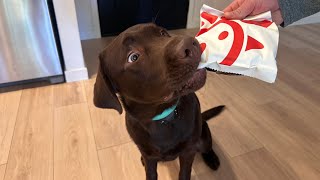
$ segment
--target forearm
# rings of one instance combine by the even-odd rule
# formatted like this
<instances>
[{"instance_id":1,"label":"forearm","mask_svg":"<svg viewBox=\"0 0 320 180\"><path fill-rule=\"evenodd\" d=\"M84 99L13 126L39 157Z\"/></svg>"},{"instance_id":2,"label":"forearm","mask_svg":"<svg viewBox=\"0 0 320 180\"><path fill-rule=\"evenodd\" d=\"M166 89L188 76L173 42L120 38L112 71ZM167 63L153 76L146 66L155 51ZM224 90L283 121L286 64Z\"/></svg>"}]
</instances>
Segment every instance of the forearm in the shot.
<instances>
[{"instance_id":1,"label":"forearm","mask_svg":"<svg viewBox=\"0 0 320 180\"><path fill-rule=\"evenodd\" d=\"M282 25L282 26L286 26L291 24L296 21L297 21L303 18L311 15L316 13L320 11L320 0L279 0L279 4L282 15L284 21Z\"/></svg>"}]
</instances>

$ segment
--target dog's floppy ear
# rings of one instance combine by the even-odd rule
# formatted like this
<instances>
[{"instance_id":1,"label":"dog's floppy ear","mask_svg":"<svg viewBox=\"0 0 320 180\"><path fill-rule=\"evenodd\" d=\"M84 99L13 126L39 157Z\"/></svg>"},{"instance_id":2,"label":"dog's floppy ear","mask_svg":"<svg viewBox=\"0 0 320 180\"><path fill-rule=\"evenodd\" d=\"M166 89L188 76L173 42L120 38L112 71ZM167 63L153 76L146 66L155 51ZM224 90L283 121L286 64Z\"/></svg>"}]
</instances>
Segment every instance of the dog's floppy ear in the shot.
<instances>
[{"instance_id":1,"label":"dog's floppy ear","mask_svg":"<svg viewBox=\"0 0 320 180\"><path fill-rule=\"evenodd\" d=\"M105 69L102 55L100 55L99 58L100 62L99 63L99 67L94 88L94 104L96 107L103 108L108 108L117 110L121 115L122 113L122 107L120 102L116 95L116 91L110 79L110 77L106 71L105 73Z\"/></svg>"}]
</instances>

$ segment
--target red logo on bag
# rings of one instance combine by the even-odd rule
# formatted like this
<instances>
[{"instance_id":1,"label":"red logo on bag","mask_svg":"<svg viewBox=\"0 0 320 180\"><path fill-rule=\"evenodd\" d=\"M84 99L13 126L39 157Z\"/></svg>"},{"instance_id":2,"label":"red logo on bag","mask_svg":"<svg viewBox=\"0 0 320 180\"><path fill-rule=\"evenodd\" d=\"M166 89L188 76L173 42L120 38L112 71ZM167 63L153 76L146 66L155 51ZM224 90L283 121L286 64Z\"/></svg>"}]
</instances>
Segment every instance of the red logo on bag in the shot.
<instances>
[{"instance_id":1,"label":"red logo on bag","mask_svg":"<svg viewBox=\"0 0 320 180\"><path fill-rule=\"evenodd\" d=\"M196 37L201 35L216 27L218 25L222 23L229 25L232 29L234 33L234 39L230 50L225 58L219 63L225 65L230 66L236 61L240 54L244 41L244 33L243 29L240 24L234 21L228 20L222 17L219 21L217 21L218 17L205 12L201 12L201 17L205 19L211 24L213 25L208 28L201 28ZM257 40L250 36L246 37L248 38L245 51L247 51L253 49L263 49L264 45ZM270 26L272 22L267 20L259 21L245 20L241 21L248 24L252 24L266 28ZM227 31L224 31L219 34L218 38L219 40L223 40L227 38L229 34ZM201 52L202 52L207 48L206 43L201 43ZM206 23L202 22L202 26Z\"/></svg>"}]
</instances>

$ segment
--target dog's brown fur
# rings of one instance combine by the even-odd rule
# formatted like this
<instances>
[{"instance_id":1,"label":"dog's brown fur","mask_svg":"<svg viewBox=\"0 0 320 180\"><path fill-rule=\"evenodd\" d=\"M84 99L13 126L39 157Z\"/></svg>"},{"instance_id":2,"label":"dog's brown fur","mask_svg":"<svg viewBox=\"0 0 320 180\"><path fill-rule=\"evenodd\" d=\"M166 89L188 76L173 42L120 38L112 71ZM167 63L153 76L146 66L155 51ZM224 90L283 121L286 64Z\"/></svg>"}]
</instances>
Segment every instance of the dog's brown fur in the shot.
<instances>
[{"instance_id":1,"label":"dog's brown fur","mask_svg":"<svg viewBox=\"0 0 320 180\"><path fill-rule=\"evenodd\" d=\"M205 161L212 169L216 170L219 166L220 162L217 156L212 149L211 133L205 120L206 120L222 112L223 106L212 109L201 115L200 106L198 99L194 92L199 89L204 85L206 77L206 70L196 70L200 60L200 51L199 44L193 37L179 36L172 36L168 34L166 30L153 24L135 25L122 33L100 54L100 65L94 89L94 102L97 107L104 108L112 108L122 113L122 105L126 112L126 124L128 132L142 154L142 161L145 167L147 180L151 180L157 179L157 161L164 161L173 160L178 157L180 161L180 168L179 179L190 179L192 163L196 152L201 152ZM178 102L176 111L164 119L157 121L153 121L152 118L163 111L167 108L172 106ZM132 53L136 55L133 63L131 57Z\"/></svg>"}]
</instances>

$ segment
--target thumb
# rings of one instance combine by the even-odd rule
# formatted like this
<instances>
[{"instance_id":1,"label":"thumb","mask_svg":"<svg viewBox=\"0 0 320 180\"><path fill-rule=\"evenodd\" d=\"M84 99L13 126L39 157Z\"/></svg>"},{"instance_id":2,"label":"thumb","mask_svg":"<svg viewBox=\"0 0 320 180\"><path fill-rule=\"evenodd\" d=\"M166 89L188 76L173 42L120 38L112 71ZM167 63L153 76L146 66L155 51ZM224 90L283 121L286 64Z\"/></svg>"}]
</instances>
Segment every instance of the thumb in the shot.
<instances>
[{"instance_id":1,"label":"thumb","mask_svg":"<svg viewBox=\"0 0 320 180\"><path fill-rule=\"evenodd\" d=\"M224 15L225 18L230 19L243 19L249 15L253 10L255 6L252 1L243 1L243 2L239 7L234 10L229 12L225 12Z\"/></svg>"},{"instance_id":2,"label":"thumb","mask_svg":"<svg viewBox=\"0 0 320 180\"><path fill-rule=\"evenodd\" d=\"M282 23L283 21L282 15L280 10L275 10L277 11L272 12L272 20L278 25Z\"/></svg>"}]
</instances>

